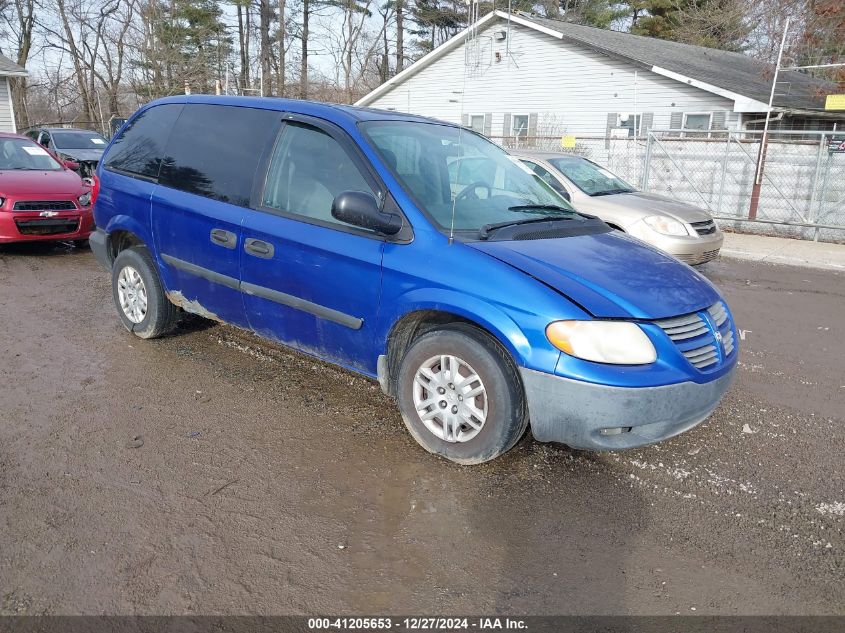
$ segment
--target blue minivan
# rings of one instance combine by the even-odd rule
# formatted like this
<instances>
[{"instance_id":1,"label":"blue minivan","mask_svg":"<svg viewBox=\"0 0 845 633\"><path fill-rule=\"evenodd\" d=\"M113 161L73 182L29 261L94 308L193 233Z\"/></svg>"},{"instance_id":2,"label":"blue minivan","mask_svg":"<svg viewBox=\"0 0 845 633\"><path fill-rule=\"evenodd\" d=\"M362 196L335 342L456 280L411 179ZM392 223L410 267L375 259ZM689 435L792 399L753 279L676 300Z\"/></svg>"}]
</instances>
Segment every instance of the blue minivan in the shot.
<instances>
[{"instance_id":1,"label":"blue minivan","mask_svg":"<svg viewBox=\"0 0 845 633\"><path fill-rule=\"evenodd\" d=\"M427 450L464 465L490 460L511 448L530 426L536 440L561 442L579 449L616 450L654 443L693 428L712 412L731 383L738 357L736 330L727 305L714 286L690 267L574 209L522 163L485 138L458 126L413 115L304 101L234 97L188 96L158 100L140 109L113 139L98 167L99 191L95 206L96 231L89 240L97 259L111 272L114 302L125 328L144 339L171 332L182 310L228 323L373 378L396 400L409 432ZM473 164L473 175L462 174L462 165Z\"/></svg>"}]
</instances>

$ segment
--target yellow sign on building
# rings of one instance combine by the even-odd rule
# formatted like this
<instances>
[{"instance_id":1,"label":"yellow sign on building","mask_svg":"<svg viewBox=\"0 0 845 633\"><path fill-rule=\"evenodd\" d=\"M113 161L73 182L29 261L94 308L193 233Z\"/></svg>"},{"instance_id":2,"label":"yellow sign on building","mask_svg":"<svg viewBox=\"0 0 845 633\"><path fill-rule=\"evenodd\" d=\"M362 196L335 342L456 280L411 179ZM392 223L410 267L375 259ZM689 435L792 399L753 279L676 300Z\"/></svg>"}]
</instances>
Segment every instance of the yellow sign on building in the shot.
<instances>
[{"instance_id":1,"label":"yellow sign on building","mask_svg":"<svg viewBox=\"0 0 845 633\"><path fill-rule=\"evenodd\" d=\"M837 95L827 95L826 100L825 106L825 110L845 110L845 94L839 94Z\"/></svg>"}]
</instances>

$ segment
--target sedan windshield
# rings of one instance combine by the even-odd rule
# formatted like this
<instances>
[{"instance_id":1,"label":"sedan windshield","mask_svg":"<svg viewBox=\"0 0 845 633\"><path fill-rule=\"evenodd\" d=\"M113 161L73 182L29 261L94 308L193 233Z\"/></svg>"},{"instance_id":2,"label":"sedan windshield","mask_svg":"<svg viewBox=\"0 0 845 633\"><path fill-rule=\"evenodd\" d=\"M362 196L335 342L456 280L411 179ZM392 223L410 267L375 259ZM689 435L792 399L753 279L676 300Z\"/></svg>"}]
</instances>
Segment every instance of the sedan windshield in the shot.
<instances>
[{"instance_id":1,"label":"sedan windshield","mask_svg":"<svg viewBox=\"0 0 845 633\"><path fill-rule=\"evenodd\" d=\"M380 155L421 209L444 231L469 231L484 236L501 226L532 219L550 219L579 217L570 205L520 161L483 137L465 129L442 124L401 121L372 121L363 123L361 127Z\"/></svg>"},{"instance_id":2,"label":"sedan windshield","mask_svg":"<svg viewBox=\"0 0 845 633\"><path fill-rule=\"evenodd\" d=\"M633 187L609 171L590 161L579 157L567 156L552 158L548 161L582 191L590 196L596 196L635 192Z\"/></svg>"},{"instance_id":3,"label":"sedan windshield","mask_svg":"<svg viewBox=\"0 0 845 633\"><path fill-rule=\"evenodd\" d=\"M62 149L93 149L104 150L107 144L106 139L100 135L94 132L52 132L54 147Z\"/></svg>"},{"instance_id":4,"label":"sedan windshield","mask_svg":"<svg viewBox=\"0 0 845 633\"><path fill-rule=\"evenodd\" d=\"M32 141L21 138L0 138L0 170L22 170L53 171L61 170L62 166L42 147Z\"/></svg>"}]
</instances>

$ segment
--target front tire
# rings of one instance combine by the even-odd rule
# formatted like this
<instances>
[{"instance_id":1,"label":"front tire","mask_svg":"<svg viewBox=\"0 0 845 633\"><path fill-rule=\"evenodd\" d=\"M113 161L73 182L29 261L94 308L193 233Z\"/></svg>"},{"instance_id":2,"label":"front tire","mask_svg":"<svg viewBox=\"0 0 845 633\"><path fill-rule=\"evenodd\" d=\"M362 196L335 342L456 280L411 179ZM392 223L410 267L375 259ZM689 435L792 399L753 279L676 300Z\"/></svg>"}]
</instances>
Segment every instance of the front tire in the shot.
<instances>
[{"instance_id":1,"label":"front tire","mask_svg":"<svg viewBox=\"0 0 845 633\"><path fill-rule=\"evenodd\" d=\"M112 269L112 283L113 297L119 317L125 328L137 336L144 339L157 338L173 330L178 320L178 309L167 299L156 267L148 250L144 247L134 246L120 252L115 259Z\"/></svg>"},{"instance_id":2,"label":"front tire","mask_svg":"<svg viewBox=\"0 0 845 633\"><path fill-rule=\"evenodd\" d=\"M521 383L517 370L506 351L485 333L470 325L456 324L426 333L413 342L402 360L398 378L397 397L404 423L415 440L428 451L460 464L477 464L491 460L512 448L525 432L528 424L528 415Z\"/></svg>"}]
</instances>

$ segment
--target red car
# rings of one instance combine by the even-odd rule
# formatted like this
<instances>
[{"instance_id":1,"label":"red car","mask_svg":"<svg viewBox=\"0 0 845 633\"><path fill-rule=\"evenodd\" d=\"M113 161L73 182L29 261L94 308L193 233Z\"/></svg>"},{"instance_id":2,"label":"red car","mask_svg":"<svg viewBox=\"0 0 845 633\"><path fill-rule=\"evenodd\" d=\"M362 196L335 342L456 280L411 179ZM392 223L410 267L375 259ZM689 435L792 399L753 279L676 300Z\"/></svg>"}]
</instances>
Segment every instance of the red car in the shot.
<instances>
[{"instance_id":1,"label":"red car","mask_svg":"<svg viewBox=\"0 0 845 633\"><path fill-rule=\"evenodd\" d=\"M94 228L92 209L92 187L85 183L73 169L74 163L63 163L44 148L26 137L9 133L0 133L0 244L36 240L50 240L73 241L78 245L83 245Z\"/></svg>"}]
</instances>

